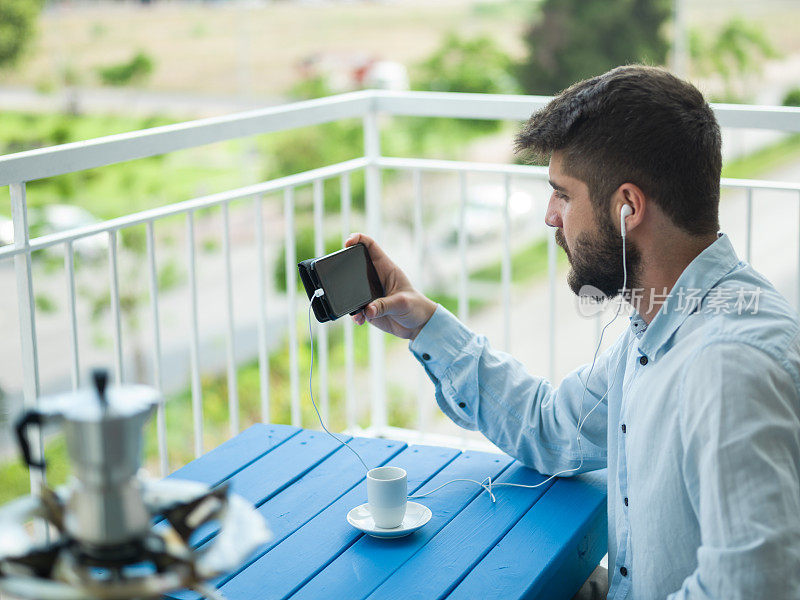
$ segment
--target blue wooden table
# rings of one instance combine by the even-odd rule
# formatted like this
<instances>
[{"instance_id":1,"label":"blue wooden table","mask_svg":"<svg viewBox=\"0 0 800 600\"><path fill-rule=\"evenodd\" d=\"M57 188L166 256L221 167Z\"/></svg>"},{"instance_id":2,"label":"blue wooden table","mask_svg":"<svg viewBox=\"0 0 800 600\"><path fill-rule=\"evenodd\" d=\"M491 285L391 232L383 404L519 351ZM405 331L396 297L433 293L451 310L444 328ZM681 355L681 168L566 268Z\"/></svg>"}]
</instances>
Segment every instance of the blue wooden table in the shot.
<instances>
[{"instance_id":1,"label":"blue wooden table","mask_svg":"<svg viewBox=\"0 0 800 600\"><path fill-rule=\"evenodd\" d=\"M365 470L351 453L322 432L281 425L256 425L170 475L214 485L227 481L233 490L254 504L267 520L274 536L239 569L214 583L227 598L252 600L393 598L456 599L570 598L605 554L607 528L605 478L602 473L555 480L535 489L505 487L495 488L496 504L474 483L454 483L419 501L431 509L434 517L422 529L404 538L383 540L366 536L348 524L346 514L353 507L366 502ZM545 478L504 455L427 446L410 446L398 441L345 437L369 465L393 464L407 470L409 493L429 490L455 477L482 480L490 474L496 482L537 483ZM199 596L183 590L168 597L185 600ZM202 545L214 535L213 529L198 537L195 545Z\"/></svg>"}]
</instances>

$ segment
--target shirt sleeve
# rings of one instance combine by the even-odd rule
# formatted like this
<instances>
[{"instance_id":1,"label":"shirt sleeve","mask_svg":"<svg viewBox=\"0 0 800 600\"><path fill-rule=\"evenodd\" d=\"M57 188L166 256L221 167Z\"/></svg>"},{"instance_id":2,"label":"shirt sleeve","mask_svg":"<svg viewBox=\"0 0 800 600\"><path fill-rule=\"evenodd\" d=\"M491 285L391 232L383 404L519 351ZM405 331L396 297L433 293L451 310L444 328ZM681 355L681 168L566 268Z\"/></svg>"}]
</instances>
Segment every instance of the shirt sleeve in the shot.
<instances>
[{"instance_id":1,"label":"shirt sleeve","mask_svg":"<svg viewBox=\"0 0 800 600\"><path fill-rule=\"evenodd\" d=\"M740 600L758 598L777 600L800 598L800 441L799 403L797 388L789 372L777 359L747 344L726 342L704 347L689 363L680 394L681 434L684 445L683 465L685 482L700 526L701 544L697 552L697 569L684 581L680 590L668 597L672 600L713 599Z\"/></svg>"},{"instance_id":2,"label":"shirt sleeve","mask_svg":"<svg viewBox=\"0 0 800 600\"><path fill-rule=\"evenodd\" d=\"M607 390L607 368L609 351L599 356L584 395L584 384L589 373L589 365L585 365L569 374L558 387L553 387L546 379L528 374L524 366L507 353L491 349L486 338L471 331L442 306L438 306L432 317L409 346L434 384L436 401L445 414L461 427L480 431L501 449L527 466L548 474L578 467L581 461L581 451L576 440L581 401L584 416L597 405L582 427L581 438L583 462L579 469L569 474L605 468L607 464L607 399L602 399Z\"/></svg>"}]
</instances>

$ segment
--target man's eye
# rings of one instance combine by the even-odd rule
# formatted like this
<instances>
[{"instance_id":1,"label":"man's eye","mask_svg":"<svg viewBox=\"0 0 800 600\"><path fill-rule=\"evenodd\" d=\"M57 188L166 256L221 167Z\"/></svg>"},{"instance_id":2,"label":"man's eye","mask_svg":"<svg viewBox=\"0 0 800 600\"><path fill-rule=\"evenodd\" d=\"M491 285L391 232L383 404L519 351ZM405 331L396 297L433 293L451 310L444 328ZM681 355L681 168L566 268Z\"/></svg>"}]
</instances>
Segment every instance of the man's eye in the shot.
<instances>
[{"instance_id":1,"label":"man's eye","mask_svg":"<svg viewBox=\"0 0 800 600\"><path fill-rule=\"evenodd\" d=\"M567 195L562 192L558 191L559 190L554 190L554 193L557 198L562 200L566 200L568 199Z\"/></svg>"}]
</instances>

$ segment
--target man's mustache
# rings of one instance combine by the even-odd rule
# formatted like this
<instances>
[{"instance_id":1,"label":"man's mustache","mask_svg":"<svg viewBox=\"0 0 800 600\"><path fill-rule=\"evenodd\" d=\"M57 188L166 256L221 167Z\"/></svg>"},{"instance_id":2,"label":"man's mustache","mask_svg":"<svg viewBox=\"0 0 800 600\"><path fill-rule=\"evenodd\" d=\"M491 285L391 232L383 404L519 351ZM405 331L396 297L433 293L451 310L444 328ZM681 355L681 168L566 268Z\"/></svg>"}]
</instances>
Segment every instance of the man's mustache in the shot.
<instances>
[{"instance_id":1,"label":"man's mustache","mask_svg":"<svg viewBox=\"0 0 800 600\"><path fill-rule=\"evenodd\" d=\"M558 245L566 252L568 259L570 255L569 251L564 234L563 235L563 230L559 228L555 232L555 240Z\"/></svg>"}]
</instances>

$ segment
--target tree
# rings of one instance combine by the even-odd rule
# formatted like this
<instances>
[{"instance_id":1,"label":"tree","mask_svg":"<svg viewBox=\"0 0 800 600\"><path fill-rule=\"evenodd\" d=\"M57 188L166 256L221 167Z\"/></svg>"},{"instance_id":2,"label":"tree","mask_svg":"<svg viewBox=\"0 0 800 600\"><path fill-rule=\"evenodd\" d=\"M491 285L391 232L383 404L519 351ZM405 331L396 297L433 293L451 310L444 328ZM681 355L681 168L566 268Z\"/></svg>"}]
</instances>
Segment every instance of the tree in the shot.
<instances>
[{"instance_id":1,"label":"tree","mask_svg":"<svg viewBox=\"0 0 800 600\"><path fill-rule=\"evenodd\" d=\"M17 62L26 46L34 38L35 23L42 7L42 0L1 0L0 5L0 68L12 66Z\"/></svg>"},{"instance_id":2,"label":"tree","mask_svg":"<svg viewBox=\"0 0 800 600\"><path fill-rule=\"evenodd\" d=\"M671 0L596 0L589 2L582 0L543 0L540 18L529 28L524 37L529 56L518 68L518 78L523 88L529 93L550 95L558 92L576 81L600 74L616 66L631 63L664 64L670 46L664 28L671 15Z\"/></svg>"},{"instance_id":3,"label":"tree","mask_svg":"<svg viewBox=\"0 0 800 600\"><path fill-rule=\"evenodd\" d=\"M718 101L739 102L747 95L747 80L750 76L757 75L766 59L778 57L778 53L763 30L756 24L750 23L739 17L733 17L715 33L711 34L699 29L692 30L690 37L690 53L693 67L698 74L705 77L716 75L722 79L724 91L722 96L714 99Z\"/></svg>"}]
</instances>

